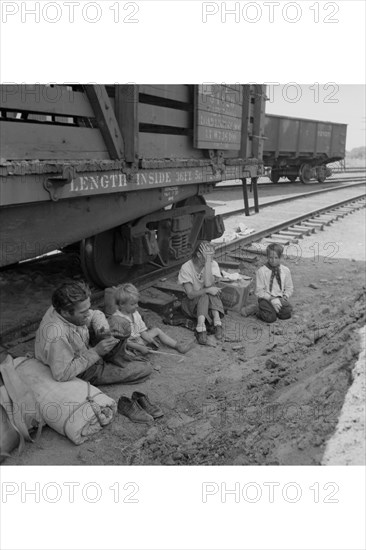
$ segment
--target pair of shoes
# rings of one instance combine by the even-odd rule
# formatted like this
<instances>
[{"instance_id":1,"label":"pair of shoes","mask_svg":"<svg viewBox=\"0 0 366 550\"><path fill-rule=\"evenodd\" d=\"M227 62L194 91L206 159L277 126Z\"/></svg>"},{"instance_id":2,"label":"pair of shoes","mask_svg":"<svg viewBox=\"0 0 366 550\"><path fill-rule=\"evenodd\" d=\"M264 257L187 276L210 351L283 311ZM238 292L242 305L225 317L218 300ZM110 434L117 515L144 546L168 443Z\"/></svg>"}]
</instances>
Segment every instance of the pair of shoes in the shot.
<instances>
[{"instance_id":1,"label":"pair of shoes","mask_svg":"<svg viewBox=\"0 0 366 550\"><path fill-rule=\"evenodd\" d=\"M182 343L178 343L175 348L178 352L182 354L186 354L192 347L194 343L194 341L192 341L185 344Z\"/></svg>"},{"instance_id":2,"label":"pair of shoes","mask_svg":"<svg viewBox=\"0 0 366 550\"><path fill-rule=\"evenodd\" d=\"M153 417L146 412L139 404L136 400L132 400L125 396L121 396L118 401L118 412L128 418L133 422L138 423L149 423L153 422Z\"/></svg>"},{"instance_id":3,"label":"pair of shoes","mask_svg":"<svg viewBox=\"0 0 366 550\"><path fill-rule=\"evenodd\" d=\"M131 399L135 401L151 416L155 419L162 417L164 414L160 407L156 404L152 404L147 395L141 392L135 391L132 395Z\"/></svg>"},{"instance_id":4,"label":"pair of shoes","mask_svg":"<svg viewBox=\"0 0 366 550\"><path fill-rule=\"evenodd\" d=\"M223 338L223 329L221 325L216 325L215 328L215 336L217 340L222 340Z\"/></svg>"},{"instance_id":5,"label":"pair of shoes","mask_svg":"<svg viewBox=\"0 0 366 550\"><path fill-rule=\"evenodd\" d=\"M198 332L196 330L196 336L197 340L200 345L207 345L207 333L206 331Z\"/></svg>"},{"instance_id":6,"label":"pair of shoes","mask_svg":"<svg viewBox=\"0 0 366 550\"><path fill-rule=\"evenodd\" d=\"M155 419L162 417L164 414L160 407L151 403L147 396L140 392L134 392L130 400L128 397L121 396L118 402L118 411L123 415L130 419L132 422L141 423L151 423Z\"/></svg>"}]
</instances>

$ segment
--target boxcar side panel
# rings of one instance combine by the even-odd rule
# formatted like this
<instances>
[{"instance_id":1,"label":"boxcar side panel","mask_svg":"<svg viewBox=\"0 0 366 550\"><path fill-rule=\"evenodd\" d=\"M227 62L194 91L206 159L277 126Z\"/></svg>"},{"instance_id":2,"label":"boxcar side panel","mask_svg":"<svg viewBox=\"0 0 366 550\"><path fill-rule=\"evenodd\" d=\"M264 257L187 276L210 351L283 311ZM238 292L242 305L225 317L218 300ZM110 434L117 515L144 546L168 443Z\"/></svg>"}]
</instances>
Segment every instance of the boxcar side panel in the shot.
<instances>
[{"instance_id":1,"label":"boxcar side panel","mask_svg":"<svg viewBox=\"0 0 366 550\"><path fill-rule=\"evenodd\" d=\"M286 119L280 119L279 124L278 149L280 151L285 151L291 153L296 152L297 144L300 123L296 120Z\"/></svg>"},{"instance_id":2,"label":"boxcar side panel","mask_svg":"<svg viewBox=\"0 0 366 550\"><path fill-rule=\"evenodd\" d=\"M326 154L329 158L330 154L331 139L332 131L332 125L330 124L319 122L317 125L317 136L316 147L315 152L317 153Z\"/></svg>"},{"instance_id":3,"label":"boxcar side panel","mask_svg":"<svg viewBox=\"0 0 366 550\"><path fill-rule=\"evenodd\" d=\"M346 149L346 143L347 125L341 124L332 124L332 134L330 152L330 156L333 157L344 158Z\"/></svg>"},{"instance_id":4,"label":"boxcar side panel","mask_svg":"<svg viewBox=\"0 0 366 550\"><path fill-rule=\"evenodd\" d=\"M313 152L316 144L316 124L312 121L307 121L301 120L299 129L298 152L299 155L310 154Z\"/></svg>"},{"instance_id":5,"label":"boxcar side panel","mask_svg":"<svg viewBox=\"0 0 366 550\"><path fill-rule=\"evenodd\" d=\"M345 154L346 130L346 125L320 121L303 119L297 119L290 117L283 117L275 115L266 115L265 120L265 130L264 155L267 159L272 158L291 156L302 157L308 157L344 158Z\"/></svg>"}]
</instances>

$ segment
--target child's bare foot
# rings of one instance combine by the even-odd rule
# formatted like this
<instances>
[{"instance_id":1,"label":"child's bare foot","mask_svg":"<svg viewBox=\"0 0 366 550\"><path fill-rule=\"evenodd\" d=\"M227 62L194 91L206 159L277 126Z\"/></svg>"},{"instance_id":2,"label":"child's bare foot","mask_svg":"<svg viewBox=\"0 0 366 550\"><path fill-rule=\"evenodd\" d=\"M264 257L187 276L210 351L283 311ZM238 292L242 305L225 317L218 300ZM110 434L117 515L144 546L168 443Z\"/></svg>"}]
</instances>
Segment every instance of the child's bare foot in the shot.
<instances>
[{"instance_id":1,"label":"child's bare foot","mask_svg":"<svg viewBox=\"0 0 366 550\"><path fill-rule=\"evenodd\" d=\"M175 348L178 352L182 354L186 354L193 346L194 345L194 341L192 341L185 344L181 343L177 343L176 347Z\"/></svg>"}]
</instances>

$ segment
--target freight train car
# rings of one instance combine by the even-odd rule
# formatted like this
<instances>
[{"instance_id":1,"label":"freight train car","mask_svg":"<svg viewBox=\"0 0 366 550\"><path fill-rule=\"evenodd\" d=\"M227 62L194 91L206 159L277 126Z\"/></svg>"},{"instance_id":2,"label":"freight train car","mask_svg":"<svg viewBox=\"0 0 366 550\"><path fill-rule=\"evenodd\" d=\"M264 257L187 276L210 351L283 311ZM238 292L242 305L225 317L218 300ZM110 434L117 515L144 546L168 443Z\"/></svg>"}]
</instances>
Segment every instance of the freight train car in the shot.
<instances>
[{"instance_id":1,"label":"freight train car","mask_svg":"<svg viewBox=\"0 0 366 550\"><path fill-rule=\"evenodd\" d=\"M223 232L222 220L206 204L203 196L222 180L256 178L263 173L262 155L265 93L260 85L14 85L0 87L0 124L1 150L0 171L1 249L0 266L8 265L58 249L65 250L78 242L85 275L96 284L103 287L121 282L131 266L141 265L151 262L166 265L188 257L198 240L215 238Z\"/></svg>"},{"instance_id":2,"label":"freight train car","mask_svg":"<svg viewBox=\"0 0 366 550\"><path fill-rule=\"evenodd\" d=\"M264 164L272 168L270 178L273 183L277 183L281 177L286 177L293 183L299 176L302 183L308 183L313 179L317 179L321 184L331 172L327 167L329 163L344 159L345 152L347 125L328 122L271 115L265 115L264 144Z\"/></svg>"}]
</instances>

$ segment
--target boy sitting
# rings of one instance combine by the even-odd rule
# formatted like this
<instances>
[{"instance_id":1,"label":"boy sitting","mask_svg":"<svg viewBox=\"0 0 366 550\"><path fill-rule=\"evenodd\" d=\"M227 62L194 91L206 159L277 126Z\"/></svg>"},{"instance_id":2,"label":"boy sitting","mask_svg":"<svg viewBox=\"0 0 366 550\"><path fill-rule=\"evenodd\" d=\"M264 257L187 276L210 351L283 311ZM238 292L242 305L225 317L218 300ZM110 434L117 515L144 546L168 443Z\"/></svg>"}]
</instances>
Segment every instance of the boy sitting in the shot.
<instances>
[{"instance_id":1,"label":"boy sitting","mask_svg":"<svg viewBox=\"0 0 366 550\"><path fill-rule=\"evenodd\" d=\"M267 258L267 263L259 269L256 274L256 295L258 299L259 318L268 323L275 322L277 318L282 319L288 319L291 317L292 309L289 299L293 292L293 286L290 269L280 263L283 252L283 248L280 244L272 243L266 248Z\"/></svg>"},{"instance_id":2,"label":"boy sitting","mask_svg":"<svg viewBox=\"0 0 366 550\"><path fill-rule=\"evenodd\" d=\"M156 348L159 346L155 339L156 337L164 344L176 350L180 353L185 354L190 348L192 344L183 344L179 343L164 333L160 328L156 327L148 330L140 314L137 310L139 297L138 291L134 285L127 283L122 285L116 290L115 299L117 310L110 318L109 323L112 331L125 330L126 319L130 323L131 334L127 342L127 347L145 355L151 351L145 344L149 344Z\"/></svg>"},{"instance_id":3,"label":"boy sitting","mask_svg":"<svg viewBox=\"0 0 366 550\"><path fill-rule=\"evenodd\" d=\"M221 289L214 284L221 278L221 274L219 266L214 259L214 248L208 241L203 241L196 246L191 259L182 265L178 277L178 282L183 285L186 295L182 303L182 310L187 316L197 320L196 332L198 344L207 345L207 335L206 320L209 324L213 321L215 336L220 341L223 337L223 332L221 319L224 315L224 308L220 297Z\"/></svg>"}]
</instances>

